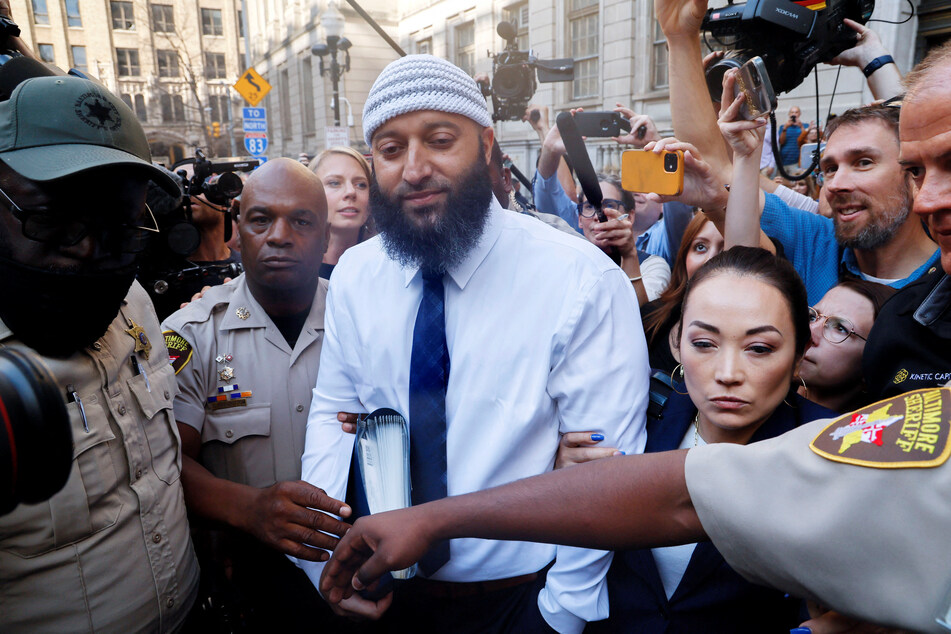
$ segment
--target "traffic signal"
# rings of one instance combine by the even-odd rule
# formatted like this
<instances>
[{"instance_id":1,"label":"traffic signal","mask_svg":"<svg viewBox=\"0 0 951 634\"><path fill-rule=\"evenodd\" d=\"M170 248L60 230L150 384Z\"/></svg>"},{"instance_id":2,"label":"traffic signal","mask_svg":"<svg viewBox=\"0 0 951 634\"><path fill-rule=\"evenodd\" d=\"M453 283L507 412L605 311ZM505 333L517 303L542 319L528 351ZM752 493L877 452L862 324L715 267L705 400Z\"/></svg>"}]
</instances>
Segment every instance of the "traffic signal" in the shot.
<instances>
[{"instance_id":1,"label":"traffic signal","mask_svg":"<svg viewBox=\"0 0 951 634\"><path fill-rule=\"evenodd\" d=\"M212 124L212 133L213 137L218 138L221 136L221 129L220 122L214 121Z\"/></svg>"}]
</instances>

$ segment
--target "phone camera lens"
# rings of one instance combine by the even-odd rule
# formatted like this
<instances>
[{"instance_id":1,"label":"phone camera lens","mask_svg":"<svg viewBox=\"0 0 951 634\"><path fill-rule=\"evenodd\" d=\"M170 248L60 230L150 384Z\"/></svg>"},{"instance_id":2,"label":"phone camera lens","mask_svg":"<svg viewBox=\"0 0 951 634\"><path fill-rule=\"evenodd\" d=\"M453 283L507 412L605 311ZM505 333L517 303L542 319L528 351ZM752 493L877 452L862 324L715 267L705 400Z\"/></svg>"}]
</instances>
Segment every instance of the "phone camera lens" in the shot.
<instances>
[{"instance_id":1,"label":"phone camera lens","mask_svg":"<svg viewBox=\"0 0 951 634\"><path fill-rule=\"evenodd\" d=\"M665 155L664 162L664 168L666 172L671 173L676 172L678 168L678 155L674 153L669 153Z\"/></svg>"}]
</instances>

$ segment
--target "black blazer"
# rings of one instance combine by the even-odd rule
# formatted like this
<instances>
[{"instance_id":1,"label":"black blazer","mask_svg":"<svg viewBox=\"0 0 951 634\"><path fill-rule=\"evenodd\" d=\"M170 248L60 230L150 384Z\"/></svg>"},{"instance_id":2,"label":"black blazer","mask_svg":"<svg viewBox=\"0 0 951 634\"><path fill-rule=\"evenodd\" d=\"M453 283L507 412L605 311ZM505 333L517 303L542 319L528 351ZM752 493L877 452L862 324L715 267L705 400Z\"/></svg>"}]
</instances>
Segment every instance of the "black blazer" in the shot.
<instances>
[{"instance_id":1,"label":"black blazer","mask_svg":"<svg viewBox=\"0 0 951 634\"><path fill-rule=\"evenodd\" d=\"M786 632L800 623L800 602L777 591L749 583L729 567L711 542L701 542L696 546L680 584L668 601L651 549L617 552L607 577L611 617L605 621L589 623L586 632L689 633L751 633ZM697 410L687 395L672 393L659 420L647 423L648 436L645 453L677 449L691 425ZM830 410L797 396L794 408L782 403L770 418L760 426L749 442L755 442L780 435L806 422L835 415Z\"/></svg>"}]
</instances>

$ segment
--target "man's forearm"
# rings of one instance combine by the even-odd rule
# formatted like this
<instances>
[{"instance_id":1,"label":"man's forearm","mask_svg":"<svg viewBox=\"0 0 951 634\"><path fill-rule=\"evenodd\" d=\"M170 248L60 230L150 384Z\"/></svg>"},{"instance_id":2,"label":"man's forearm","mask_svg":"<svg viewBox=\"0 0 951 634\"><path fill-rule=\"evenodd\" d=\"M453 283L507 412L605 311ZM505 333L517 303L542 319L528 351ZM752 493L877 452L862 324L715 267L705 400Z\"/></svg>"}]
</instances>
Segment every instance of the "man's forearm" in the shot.
<instances>
[{"instance_id":1,"label":"man's forearm","mask_svg":"<svg viewBox=\"0 0 951 634\"><path fill-rule=\"evenodd\" d=\"M424 510L438 540L468 537L546 542L609 550L691 543L705 539L705 534L690 500L684 476L685 450L603 459L466 495L447 498L417 508Z\"/></svg>"},{"instance_id":2,"label":"man's forearm","mask_svg":"<svg viewBox=\"0 0 951 634\"><path fill-rule=\"evenodd\" d=\"M252 487L216 477L198 462L187 455L182 455L182 484L187 508L201 517L247 531L244 520L249 519L248 510L250 497L258 490Z\"/></svg>"}]
</instances>

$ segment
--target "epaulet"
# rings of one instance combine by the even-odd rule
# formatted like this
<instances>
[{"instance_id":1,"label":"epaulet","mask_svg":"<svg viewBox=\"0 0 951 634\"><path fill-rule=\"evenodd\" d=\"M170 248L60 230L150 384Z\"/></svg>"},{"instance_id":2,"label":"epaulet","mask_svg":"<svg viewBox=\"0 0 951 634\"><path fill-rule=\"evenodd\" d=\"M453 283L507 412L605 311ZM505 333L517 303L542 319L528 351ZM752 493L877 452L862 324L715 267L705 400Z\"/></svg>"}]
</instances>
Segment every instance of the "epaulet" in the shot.
<instances>
[{"instance_id":1,"label":"epaulet","mask_svg":"<svg viewBox=\"0 0 951 634\"><path fill-rule=\"evenodd\" d=\"M187 324L208 322L212 315L225 309L229 303L237 287L233 282L212 287L199 299L190 303L167 317L162 324L163 330L178 330Z\"/></svg>"}]
</instances>

